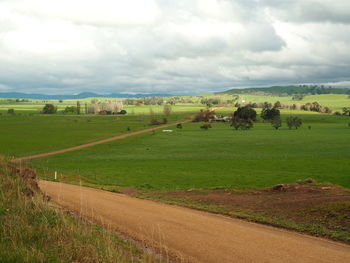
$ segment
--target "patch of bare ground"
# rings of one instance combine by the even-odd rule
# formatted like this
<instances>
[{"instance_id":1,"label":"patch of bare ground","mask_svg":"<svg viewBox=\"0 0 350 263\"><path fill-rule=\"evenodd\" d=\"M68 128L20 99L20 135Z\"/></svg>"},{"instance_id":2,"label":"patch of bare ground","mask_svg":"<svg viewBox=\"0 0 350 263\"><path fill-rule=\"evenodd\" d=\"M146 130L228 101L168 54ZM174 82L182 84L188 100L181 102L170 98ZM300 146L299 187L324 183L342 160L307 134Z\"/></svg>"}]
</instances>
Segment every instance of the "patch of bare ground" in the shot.
<instances>
[{"instance_id":1,"label":"patch of bare ground","mask_svg":"<svg viewBox=\"0 0 350 263\"><path fill-rule=\"evenodd\" d=\"M129 196L136 196L138 194L138 190L130 187L125 187L127 188L123 188L121 192L124 194L128 195Z\"/></svg>"},{"instance_id":2,"label":"patch of bare ground","mask_svg":"<svg viewBox=\"0 0 350 263\"><path fill-rule=\"evenodd\" d=\"M152 193L151 198L157 198L174 203L217 213L240 217L250 220L275 225L313 234L319 236L323 236L350 243L350 190L339 186L320 184L315 183L314 180L309 179L301 182L285 185L278 185L268 188L251 190L229 189L194 190L169 192L165 193Z\"/></svg>"}]
</instances>

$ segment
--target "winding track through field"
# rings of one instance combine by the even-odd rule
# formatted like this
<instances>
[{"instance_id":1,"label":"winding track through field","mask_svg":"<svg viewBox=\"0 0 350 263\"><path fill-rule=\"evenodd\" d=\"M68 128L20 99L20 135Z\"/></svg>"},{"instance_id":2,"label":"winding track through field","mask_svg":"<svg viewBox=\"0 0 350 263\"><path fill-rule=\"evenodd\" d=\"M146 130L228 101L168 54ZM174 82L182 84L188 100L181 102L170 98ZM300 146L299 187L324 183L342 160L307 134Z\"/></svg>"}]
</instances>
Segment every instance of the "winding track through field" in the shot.
<instances>
[{"instance_id":1,"label":"winding track through field","mask_svg":"<svg viewBox=\"0 0 350 263\"><path fill-rule=\"evenodd\" d=\"M166 124L162 125L152 128L142 130L125 134L116 136L85 144L68 148L51 152L39 154L13 159L12 162L16 162L29 161L29 160L41 158L50 156L81 149L94 146L100 144L113 141L122 139L144 133L151 132L156 130L165 128L170 127L175 125L177 124L172 123L170 124ZM181 122L184 123L191 121L189 120L186 120Z\"/></svg>"},{"instance_id":2,"label":"winding track through field","mask_svg":"<svg viewBox=\"0 0 350 263\"><path fill-rule=\"evenodd\" d=\"M350 262L350 246L330 241L283 230L208 213L135 198L123 195L85 187L45 181L40 181L39 184L42 191L49 195L54 202L93 221L121 232L154 248L159 248L171 255L183 259L179 262L225 263L238 262L274 262L293 263L297 262L310 263L344 263Z\"/></svg>"}]
</instances>

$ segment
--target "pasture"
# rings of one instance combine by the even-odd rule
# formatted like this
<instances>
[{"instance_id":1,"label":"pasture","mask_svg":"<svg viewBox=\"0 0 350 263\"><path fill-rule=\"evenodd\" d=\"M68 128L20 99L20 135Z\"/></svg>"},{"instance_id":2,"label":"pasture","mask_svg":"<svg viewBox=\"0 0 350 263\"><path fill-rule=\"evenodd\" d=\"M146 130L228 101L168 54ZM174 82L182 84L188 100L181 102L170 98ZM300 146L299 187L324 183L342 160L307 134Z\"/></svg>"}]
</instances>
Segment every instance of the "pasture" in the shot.
<instances>
[{"instance_id":1,"label":"pasture","mask_svg":"<svg viewBox=\"0 0 350 263\"><path fill-rule=\"evenodd\" d=\"M152 116L143 115L139 116L100 116L86 115L77 116L43 115L1 115L0 122L1 127L0 132L0 154L10 156L21 157L39 153L48 152L99 140L151 127L149 126ZM170 122L174 122L185 117L183 114L173 114L168 116L157 116L160 120L164 117Z\"/></svg>"},{"instance_id":2,"label":"pasture","mask_svg":"<svg viewBox=\"0 0 350 263\"><path fill-rule=\"evenodd\" d=\"M297 180L311 177L320 182L329 182L350 188L350 166L349 162L350 152L350 129L348 125L349 117L315 114L298 115L303 119L303 126L298 130L289 130L284 123L280 130L274 130L269 123L256 123L253 129L248 131L234 130L226 123L218 123L212 124L213 128L206 131L199 128L200 123L193 123L185 124L183 129L175 129L173 133L165 133L158 131L154 134L146 134L128 138L124 140L103 144L89 148L33 161L34 167L40 170L45 178L52 179L54 170L63 175L60 180L75 183L84 182L97 187L102 185L109 189L119 189L125 187L129 187L146 190L187 190L193 188L267 187L279 183L291 183ZM311 129L306 128L310 125Z\"/></svg>"},{"instance_id":3,"label":"pasture","mask_svg":"<svg viewBox=\"0 0 350 263\"><path fill-rule=\"evenodd\" d=\"M239 98L237 102L242 104L242 102L260 103L266 101L270 103L274 103L277 101L287 105L298 104L302 105L308 103L317 102L324 106L330 107L334 112L337 111L342 112L342 107L350 107L350 102L349 95L343 94L334 94L312 95L306 96L300 101L296 101L292 99L292 96L263 96L244 94L239 94ZM76 106L77 100L65 100L61 101L55 100L30 100L23 102L15 102L14 100L0 99L0 114L6 114L8 109L14 109L17 114L39 114L46 103L54 104L57 108L57 114L62 114L62 111L68 106ZM178 98L191 100L193 103L177 103L172 106L172 112L177 114L182 113L188 113L197 112L206 105L200 104L200 100L204 98L213 98L220 99L223 103L227 100L232 100L235 96L224 94L217 95L209 94L196 96L182 96ZM128 115L138 115L161 114L163 111L163 105L125 105L124 108L128 113ZM79 100L81 104L81 109L82 113L85 113L85 104L90 105L94 101L102 102L115 101L121 101L126 100L121 98L88 98ZM164 98L160 98L166 100L170 98ZM221 105L213 105L217 107ZM136 100L138 98L132 98Z\"/></svg>"},{"instance_id":4,"label":"pasture","mask_svg":"<svg viewBox=\"0 0 350 263\"><path fill-rule=\"evenodd\" d=\"M0 99L0 114L6 115L8 109L14 109L17 114L27 115L40 114L45 104L54 104L57 108L57 115L65 115L61 112L68 106L76 106L77 100L63 100L61 103L57 100L50 100L46 101L42 100L30 100L27 102L21 102L7 101L7 99ZM163 114L163 105L125 105L124 108L127 111L128 115L142 115L159 114ZM197 103L180 103L172 106L172 113L178 114L185 113L190 113L199 111L204 105ZM92 100L97 100L101 102L116 101L120 101L123 99L107 98L98 98L92 99L91 98L87 99L79 100L81 107L81 113L85 115L85 104L90 105Z\"/></svg>"}]
</instances>

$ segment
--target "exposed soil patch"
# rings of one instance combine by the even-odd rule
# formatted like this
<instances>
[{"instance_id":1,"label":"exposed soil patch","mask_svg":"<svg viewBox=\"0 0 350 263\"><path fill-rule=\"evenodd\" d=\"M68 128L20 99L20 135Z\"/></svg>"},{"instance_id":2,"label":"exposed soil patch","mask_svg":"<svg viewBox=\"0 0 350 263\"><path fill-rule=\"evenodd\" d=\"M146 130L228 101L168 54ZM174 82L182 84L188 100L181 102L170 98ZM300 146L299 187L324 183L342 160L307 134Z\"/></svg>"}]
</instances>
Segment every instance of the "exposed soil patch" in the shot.
<instances>
[{"instance_id":1,"label":"exposed soil patch","mask_svg":"<svg viewBox=\"0 0 350 263\"><path fill-rule=\"evenodd\" d=\"M180 200L179 203L193 202L199 204L223 208L223 211L242 212L250 214L260 215L266 218L287 220L300 225L317 225L333 231L344 231L350 242L350 189L343 188L339 186L320 185L306 182L287 185L278 185L273 187L256 190L221 189L207 190L194 190L152 194L153 197L165 197L174 200Z\"/></svg>"},{"instance_id":2,"label":"exposed soil patch","mask_svg":"<svg viewBox=\"0 0 350 263\"><path fill-rule=\"evenodd\" d=\"M123 188L122 191L122 193L127 195L130 196L136 196L138 194L138 190L137 190L133 188L127 187L128 188Z\"/></svg>"}]
</instances>

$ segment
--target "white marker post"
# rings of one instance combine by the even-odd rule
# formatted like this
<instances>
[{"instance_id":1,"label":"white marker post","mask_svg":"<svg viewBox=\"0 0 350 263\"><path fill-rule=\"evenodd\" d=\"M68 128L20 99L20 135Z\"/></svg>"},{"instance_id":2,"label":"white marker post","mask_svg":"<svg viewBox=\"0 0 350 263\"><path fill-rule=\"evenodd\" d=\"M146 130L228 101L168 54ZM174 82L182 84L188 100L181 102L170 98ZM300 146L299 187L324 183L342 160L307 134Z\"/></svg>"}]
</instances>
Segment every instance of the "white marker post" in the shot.
<instances>
[{"instance_id":1,"label":"white marker post","mask_svg":"<svg viewBox=\"0 0 350 263\"><path fill-rule=\"evenodd\" d=\"M54 175L56 181L57 179L57 171L55 171L55 177Z\"/></svg>"}]
</instances>

